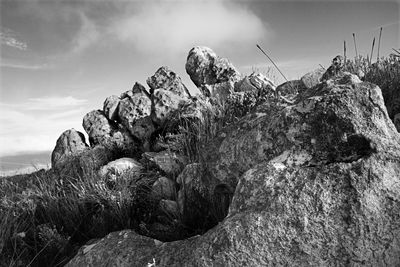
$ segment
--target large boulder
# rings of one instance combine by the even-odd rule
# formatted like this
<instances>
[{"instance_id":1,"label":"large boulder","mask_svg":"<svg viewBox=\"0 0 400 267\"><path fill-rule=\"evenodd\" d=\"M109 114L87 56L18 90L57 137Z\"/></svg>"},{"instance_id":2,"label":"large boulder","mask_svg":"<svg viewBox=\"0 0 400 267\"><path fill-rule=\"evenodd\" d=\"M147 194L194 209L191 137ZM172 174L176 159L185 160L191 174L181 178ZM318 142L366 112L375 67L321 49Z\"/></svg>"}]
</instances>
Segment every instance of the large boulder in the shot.
<instances>
[{"instance_id":1,"label":"large boulder","mask_svg":"<svg viewBox=\"0 0 400 267\"><path fill-rule=\"evenodd\" d=\"M120 99L118 96L113 95L108 97L107 97L103 105L103 111L108 120L114 121L118 119L118 110Z\"/></svg>"},{"instance_id":2,"label":"large boulder","mask_svg":"<svg viewBox=\"0 0 400 267\"><path fill-rule=\"evenodd\" d=\"M103 179L109 184L116 184L117 180L125 176L130 178L139 177L143 169L143 167L139 162L132 158L121 158L110 162L100 168L99 172L99 176Z\"/></svg>"},{"instance_id":3,"label":"large boulder","mask_svg":"<svg viewBox=\"0 0 400 267\"><path fill-rule=\"evenodd\" d=\"M214 84L209 85L207 84L203 85L200 89L203 95L207 97L211 97L220 99L222 101L220 102L225 102L228 97L234 92L234 88L235 84L234 81L224 81L226 82L222 82Z\"/></svg>"},{"instance_id":4,"label":"large boulder","mask_svg":"<svg viewBox=\"0 0 400 267\"><path fill-rule=\"evenodd\" d=\"M166 177L161 177L156 180L152 187L152 196L157 199L175 200L177 195L176 190L176 185L174 181Z\"/></svg>"},{"instance_id":5,"label":"large boulder","mask_svg":"<svg viewBox=\"0 0 400 267\"><path fill-rule=\"evenodd\" d=\"M162 125L170 116L174 112L180 108L184 104L189 102L188 99L176 94L172 91L167 90L163 89L158 89L154 91L151 100L152 103L151 108L151 117L153 121L156 125Z\"/></svg>"},{"instance_id":6,"label":"large boulder","mask_svg":"<svg viewBox=\"0 0 400 267\"><path fill-rule=\"evenodd\" d=\"M99 110L93 110L84 116L82 125L89 137L89 141L91 146L101 145L111 149L112 148L118 148L126 150L133 150L136 146L135 142L129 132L128 132L123 128L119 127L115 122L108 120L103 112Z\"/></svg>"},{"instance_id":7,"label":"large boulder","mask_svg":"<svg viewBox=\"0 0 400 267\"><path fill-rule=\"evenodd\" d=\"M108 148L101 145L98 145L89 149L86 149L81 152L77 154L73 154L69 155L62 159L61 165L59 161L53 169L58 174L66 177L69 179L76 179L79 177L93 177L98 174L98 170L103 166L109 162L115 159L115 153Z\"/></svg>"},{"instance_id":8,"label":"large boulder","mask_svg":"<svg viewBox=\"0 0 400 267\"><path fill-rule=\"evenodd\" d=\"M51 158L52 169L57 169L58 165L62 164L63 160L67 157L71 155L76 155L87 149L88 145L86 144L84 134L74 129L70 129L63 132L57 140L56 145L52 153Z\"/></svg>"},{"instance_id":9,"label":"large boulder","mask_svg":"<svg viewBox=\"0 0 400 267\"><path fill-rule=\"evenodd\" d=\"M240 77L239 73L229 60L217 56L210 48L197 46L191 49L188 55L186 65L185 64L186 71L196 86L200 88L205 85L212 85L218 83L230 81L237 81Z\"/></svg>"},{"instance_id":10,"label":"large boulder","mask_svg":"<svg viewBox=\"0 0 400 267\"><path fill-rule=\"evenodd\" d=\"M306 89L306 87L302 81L300 80L292 80L283 83L278 86L277 86L276 90L277 94L284 96L291 95L296 95L300 92Z\"/></svg>"},{"instance_id":11,"label":"large boulder","mask_svg":"<svg viewBox=\"0 0 400 267\"><path fill-rule=\"evenodd\" d=\"M264 75L260 73L253 73L250 75L245 77L241 80L236 83L235 86L235 91L238 92L253 92L257 93L261 91L269 91L273 92L277 89L275 85L269 78Z\"/></svg>"},{"instance_id":12,"label":"large boulder","mask_svg":"<svg viewBox=\"0 0 400 267\"><path fill-rule=\"evenodd\" d=\"M180 155L174 152L170 151L163 151L159 152L146 152L142 154L143 161L146 165L154 167L163 172L167 175L172 177L179 174L182 170L185 163L185 159Z\"/></svg>"},{"instance_id":13,"label":"large boulder","mask_svg":"<svg viewBox=\"0 0 400 267\"><path fill-rule=\"evenodd\" d=\"M159 210L167 216L171 218L177 219L180 217L179 208L177 202L172 200L168 200L162 199L159 203Z\"/></svg>"},{"instance_id":14,"label":"large boulder","mask_svg":"<svg viewBox=\"0 0 400 267\"><path fill-rule=\"evenodd\" d=\"M221 216L217 216L215 207L218 207L220 203L213 203L214 195L214 189L221 184L220 181L208 173L202 165L198 163L194 163L186 166L177 178L177 182L179 186L178 197L177 201L182 217L183 223L189 227L195 228L206 223L214 223L217 221L207 222L208 218L215 217L213 220L222 220ZM233 193L234 189L230 189L231 193Z\"/></svg>"},{"instance_id":15,"label":"large boulder","mask_svg":"<svg viewBox=\"0 0 400 267\"><path fill-rule=\"evenodd\" d=\"M147 79L147 84L149 85L151 94L157 89L162 89L173 92L183 98L190 98L190 94L188 90L184 84L183 84L181 79L176 73L172 71L167 67L163 66L157 70L155 74Z\"/></svg>"},{"instance_id":16,"label":"large boulder","mask_svg":"<svg viewBox=\"0 0 400 267\"><path fill-rule=\"evenodd\" d=\"M147 116L136 120L131 129L131 132L133 136L141 141L143 151L149 151L150 149L150 140L152 135L156 130L156 128L151 118L151 116Z\"/></svg>"},{"instance_id":17,"label":"large boulder","mask_svg":"<svg viewBox=\"0 0 400 267\"><path fill-rule=\"evenodd\" d=\"M210 146L205 158L209 162L208 169L222 182L234 187L242 174L251 167L261 162L283 159L288 164L296 165L303 164L315 166L340 161L353 161L373 153L377 150L379 145L371 140L381 138L378 140L398 139L397 133L393 132L394 128L387 114L379 87L368 83L352 83L342 77L338 77L332 84L323 84L299 93L294 104L285 106L266 104L259 107L255 113L250 114L234 125L225 129L225 138L216 138ZM220 153L215 153L216 149Z\"/></svg>"},{"instance_id":18,"label":"large boulder","mask_svg":"<svg viewBox=\"0 0 400 267\"><path fill-rule=\"evenodd\" d=\"M134 127L137 120L145 117L150 115L151 111L151 100L149 95L142 84L136 83L132 90L126 92L121 95L121 99L119 103L118 114L119 120L124 127L129 130L129 131L133 136L135 132Z\"/></svg>"},{"instance_id":19,"label":"large boulder","mask_svg":"<svg viewBox=\"0 0 400 267\"><path fill-rule=\"evenodd\" d=\"M394 120L393 121L396 128L399 133L400 133L400 113L399 113L394 116Z\"/></svg>"},{"instance_id":20,"label":"large boulder","mask_svg":"<svg viewBox=\"0 0 400 267\"><path fill-rule=\"evenodd\" d=\"M307 73L300 78L302 79L300 79L306 88L311 88L315 86L321 82L321 79L324 73L325 73L325 69L324 69L320 67L312 71Z\"/></svg>"}]
</instances>

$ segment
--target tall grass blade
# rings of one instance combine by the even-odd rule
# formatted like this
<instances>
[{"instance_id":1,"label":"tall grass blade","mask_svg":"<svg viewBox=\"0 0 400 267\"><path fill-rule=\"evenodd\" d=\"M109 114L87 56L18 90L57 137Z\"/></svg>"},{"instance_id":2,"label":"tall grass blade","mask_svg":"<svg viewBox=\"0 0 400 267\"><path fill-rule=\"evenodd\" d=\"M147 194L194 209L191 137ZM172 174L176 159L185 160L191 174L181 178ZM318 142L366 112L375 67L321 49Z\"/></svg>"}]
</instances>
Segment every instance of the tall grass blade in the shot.
<instances>
[{"instance_id":1,"label":"tall grass blade","mask_svg":"<svg viewBox=\"0 0 400 267\"><path fill-rule=\"evenodd\" d=\"M355 48L356 58L358 58L358 53L356 41L355 33L351 34L353 35L354 46Z\"/></svg>"},{"instance_id":2,"label":"tall grass blade","mask_svg":"<svg viewBox=\"0 0 400 267\"><path fill-rule=\"evenodd\" d=\"M256 45L259 50L268 58L279 72L285 80L287 83L288 81L288 80L285 76L281 71L279 68L274 62L266 53L258 44Z\"/></svg>"},{"instance_id":3,"label":"tall grass blade","mask_svg":"<svg viewBox=\"0 0 400 267\"><path fill-rule=\"evenodd\" d=\"M346 58L347 60L346 51L346 42L344 39L344 65L346 65Z\"/></svg>"},{"instance_id":4,"label":"tall grass blade","mask_svg":"<svg viewBox=\"0 0 400 267\"><path fill-rule=\"evenodd\" d=\"M380 31L378 43L377 58L378 63L379 61L379 54L380 50L381 38L383 26L382 28L381 26Z\"/></svg>"},{"instance_id":5,"label":"tall grass blade","mask_svg":"<svg viewBox=\"0 0 400 267\"><path fill-rule=\"evenodd\" d=\"M400 55L400 51L394 48L391 49L396 52L396 53Z\"/></svg>"},{"instance_id":6,"label":"tall grass blade","mask_svg":"<svg viewBox=\"0 0 400 267\"><path fill-rule=\"evenodd\" d=\"M370 58L369 65L371 65L372 60L373 56L373 52L375 44L375 36L372 43L371 53L370 57L369 60Z\"/></svg>"}]
</instances>

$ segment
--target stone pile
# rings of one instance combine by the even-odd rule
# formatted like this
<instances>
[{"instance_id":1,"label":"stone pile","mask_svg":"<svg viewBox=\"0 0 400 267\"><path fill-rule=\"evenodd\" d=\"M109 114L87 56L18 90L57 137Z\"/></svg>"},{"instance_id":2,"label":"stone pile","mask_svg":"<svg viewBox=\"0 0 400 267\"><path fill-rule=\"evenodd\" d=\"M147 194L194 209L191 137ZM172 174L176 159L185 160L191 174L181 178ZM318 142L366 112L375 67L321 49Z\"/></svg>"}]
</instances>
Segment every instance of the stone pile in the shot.
<instances>
[{"instance_id":1,"label":"stone pile","mask_svg":"<svg viewBox=\"0 0 400 267\"><path fill-rule=\"evenodd\" d=\"M204 234L173 242L164 242L127 230L112 233L83 247L67 266L273 266L278 265L301 266L338 266L347 265L400 266L400 136L387 113L380 88L373 84L361 81L357 76L341 71L326 74L321 68L300 78L277 87L262 74L253 74L242 78L234 66L226 59L218 57L210 48L196 47L189 51L185 70L203 95L194 98L177 75L166 67L161 68L147 80L149 90L137 83L130 91L106 99L103 110L89 112L84 118L84 129L88 133L90 146L86 145L83 135L73 130L67 131L60 136L52 157L53 167L58 168L71 156L99 147L131 152L132 158L112 162L101 168L101 174L113 181L126 171L132 175L145 169L157 170L159 174L149 192L157 202L161 213L190 227L209 222L211 217L219 223ZM233 124L227 126L204 147L202 162L188 162L176 141L181 137L167 125L176 112L201 119L198 110L210 104L215 97L224 102L232 96L253 92L257 95L262 91L267 91L267 100ZM154 228L164 230L161 218ZM158 138L162 129L167 129L162 139Z\"/></svg>"},{"instance_id":2,"label":"stone pile","mask_svg":"<svg viewBox=\"0 0 400 267\"><path fill-rule=\"evenodd\" d=\"M91 111L84 116L82 125L88 136L88 145L83 134L72 129L65 132L61 135L53 152L52 161L53 170L68 174L72 165L78 163L78 169L88 169L84 162L78 159L84 154L95 159L89 167L98 170L99 179L103 179L111 190L114 186L116 181L125 177L132 179L139 176L144 169L152 169L160 174L153 186L154 195L159 199L161 209L168 209L168 214L178 214L187 221L192 220L194 211L191 207L198 200L192 194L187 178L178 178L188 163L188 159L182 154L182 147L179 142L182 138L176 131L180 121L175 122L176 112L180 112L178 117L192 120L203 120L203 110L213 108L209 99L218 99L225 102L229 96L241 96L246 93L257 95L262 91L274 92L275 86L271 80L259 73L241 78L240 74L232 64L227 59L217 56L211 49L204 47L195 47L189 51L186 66L186 70L191 79L198 88L201 94L194 97L177 74L166 66L161 67L146 81L148 88L137 82L133 85L132 89L117 95L112 95L106 98L102 109Z\"/></svg>"}]
</instances>

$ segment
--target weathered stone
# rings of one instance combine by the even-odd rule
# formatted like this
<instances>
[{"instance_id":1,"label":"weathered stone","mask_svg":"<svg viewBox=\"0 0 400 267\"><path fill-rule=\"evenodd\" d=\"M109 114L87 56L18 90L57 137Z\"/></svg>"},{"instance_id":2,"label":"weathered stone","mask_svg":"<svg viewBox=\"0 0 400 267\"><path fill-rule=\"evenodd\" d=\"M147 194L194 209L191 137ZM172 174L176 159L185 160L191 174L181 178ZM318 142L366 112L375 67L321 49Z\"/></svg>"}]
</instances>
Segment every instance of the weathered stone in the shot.
<instances>
[{"instance_id":1,"label":"weathered stone","mask_svg":"<svg viewBox=\"0 0 400 267\"><path fill-rule=\"evenodd\" d=\"M70 178L83 177L87 177L92 175L97 172L100 168L109 162L115 159L114 153L107 148L101 145L97 145L97 146L86 149L77 154L71 154L63 158L62 163L58 162L56 168L52 168L59 174Z\"/></svg>"},{"instance_id":2,"label":"weathered stone","mask_svg":"<svg viewBox=\"0 0 400 267\"><path fill-rule=\"evenodd\" d=\"M99 176L109 183L114 183L124 175L131 177L138 177L141 173L143 169L143 166L137 161L131 158L122 158L115 160L108 163L99 169ZM129 172L129 175L126 174Z\"/></svg>"},{"instance_id":3,"label":"weathered stone","mask_svg":"<svg viewBox=\"0 0 400 267\"><path fill-rule=\"evenodd\" d=\"M229 96L229 101L235 101L239 100L239 102L244 104L243 109L251 109L255 105L263 101L276 97L276 87L272 81L262 74L258 73L252 73L252 74L235 83L235 92Z\"/></svg>"},{"instance_id":4,"label":"weathered stone","mask_svg":"<svg viewBox=\"0 0 400 267\"><path fill-rule=\"evenodd\" d=\"M344 65L344 61L342 56L338 55L332 60L332 64L330 66L325 72L322 76L320 80L323 81L325 81L333 78L342 72Z\"/></svg>"},{"instance_id":5,"label":"weathered stone","mask_svg":"<svg viewBox=\"0 0 400 267\"><path fill-rule=\"evenodd\" d=\"M315 86L321 82L321 79L324 73L325 73L325 69L321 68L318 68L302 76L300 80L302 81L306 88L311 88Z\"/></svg>"},{"instance_id":6,"label":"weathered stone","mask_svg":"<svg viewBox=\"0 0 400 267\"><path fill-rule=\"evenodd\" d=\"M131 90L129 90L121 94L120 99L123 99L128 97L132 97L136 94L142 94L147 95L150 99L150 94L142 84L138 82L135 82L135 83Z\"/></svg>"},{"instance_id":7,"label":"weathered stone","mask_svg":"<svg viewBox=\"0 0 400 267\"><path fill-rule=\"evenodd\" d=\"M215 75L217 82L217 83L229 81L238 81L240 78L240 74L229 60L225 58L217 57L214 61L212 68L212 70Z\"/></svg>"},{"instance_id":8,"label":"weathered stone","mask_svg":"<svg viewBox=\"0 0 400 267\"><path fill-rule=\"evenodd\" d=\"M307 89L301 80L291 80L280 85L276 88L276 92L281 95L284 96L291 95L295 95L302 91L303 90Z\"/></svg>"},{"instance_id":9,"label":"weathered stone","mask_svg":"<svg viewBox=\"0 0 400 267\"><path fill-rule=\"evenodd\" d=\"M185 68L191 79L196 86L200 87L204 85L212 85L212 84L230 81L237 81L240 75L233 65L226 59L218 57L210 48L206 47L200 47L199 46L192 48L189 52Z\"/></svg>"},{"instance_id":10,"label":"weathered stone","mask_svg":"<svg viewBox=\"0 0 400 267\"><path fill-rule=\"evenodd\" d=\"M152 101L151 112L151 117L154 123L158 125L162 125L172 112L176 111L180 106L188 102L188 98L183 98L171 91L166 90L162 89L158 89L153 92L151 103Z\"/></svg>"},{"instance_id":11,"label":"weathered stone","mask_svg":"<svg viewBox=\"0 0 400 267\"><path fill-rule=\"evenodd\" d=\"M242 79L235 84L235 91L238 92L255 92L257 93L263 90L271 91L275 91L276 87L272 81L264 75L260 73L253 73L249 76L247 76Z\"/></svg>"},{"instance_id":12,"label":"weathered stone","mask_svg":"<svg viewBox=\"0 0 400 267\"><path fill-rule=\"evenodd\" d=\"M89 141L92 146L98 145L102 145L109 148L117 147L129 150L135 146L135 143L130 134L126 130L119 128L117 124L107 119L102 111L98 110L94 110L86 114L83 120L83 127L87 133L89 137Z\"/></svg>"},{"instance_id":13,"label":"weathered stone","mask_svg":"<svg viewBox=\"0 0 400 267\"><path fill-rule=\"evenodd\" d=\"M146 152L142 154L142 158L144 159L145 163L153 166L164 172L165 174L169 176L173 176L177 175L182 171L183 167L185 164L185 159L181 156L174 152L162 151L160 152Z\"/></svg>"},{"instance_id":14,"label":"weathered stone","mask_svg":"<svg viewBox=\"0 0 400 267\"><path fill-rule=\"evenodd\" d=\"M105 266L109 263L113 265L121 267L135 266L151 266L155 261L152 252L149 248L154 248L158 247L158 244L162 244L162 242L157 242L150 238L138 235L133 230L123 230L125 231L111 233L104 240L100 240L89 245L83 246L77 257L85 257L85 259L75 258L66 266ZM138 246L134 251L127 250L128 246L132 248ZM120 251L117 254L116 251ZM98 252L102 251L101 254Z\"/></svg>"},{"instance_id":15,"label":"weathered stone","mask_svg":"<svg viewBox=\"0 0 400 267\"><path fill-rule=\"evenodd\" d=\"M104 113L107 118L108 119L113 121L117 120L118 116L118 109L120 98L117 96L114 95L107 97L105 101L104 100L103 111Z\"/></svg>"},{"instance_id":16,"label":"weathered stone","mask_svg":"<svg viewBox=\"0 0 400 267\"><path fill-rule=\"evenodd\" d=\"M76 155L87 149L88 145L86 144L84 134L74 129L70 129L63 132L57 140L56 145L52 153L51 158L52 169L57 169L57 165L62 164L63 159L71 155Z\"/></svg>"},{"instance_id":17,"label":"weathered stone","mask_svg":"<svg viewBox=\"0 0 400 267\"><path fill-rule=\"evenodd\" d=\"M212 71L214 62L217 56L210 48L206 47L193 47L189 52L187 59L186 66L185 64L186 71L195 85L199 87L204 84L213 84L217 82L216 75Z\"/></svg>"},{"instance_id":18,"label":"weathered stone","mask_svg":"<svg viewBox=\"0 0 400 267\"><path fill-rule=\"evenodd\" d=\"M263 90L266 89L270 90L275 91L276 87L276 86L274 83L274 82L264 75L260 73L252 73L249 77L250 82L253 86L259 90Z\"/></svg>"},{"instance_id":19,"label":"weathered stone","mask_svg":"<svg viewBox=\"0 0 400 267\"><path fill-rule=\"evenodd\" d=\"M394 120L393 121L396 128L399 133L400 133L400 113L399 113L394 116Z\"/></svg>"},{"instance_id":20,"label":"weathered stone","mask_svg":"<svg viewBox=\"0 0 400 267\"><path fill-rule=\"evenodd\" d=\"M152 189L152 194L156 199L160 199L175 200L176 198L176 186L174 181L168 178L164 177L161 177L157 179L157 181L153 184Z\"/></svg>"},{"instance_id":21,"label":"weathered stone","mask_svg":"<svg viewBox=\"0 0 400 267\"><path fill-rule=\"evenodd\" d=\"M210 102L206 99L199 98L195 98L190 102L183 106L181 110L180 111L180 117L182 118L195 120L199 121L203 121L204 119L204 112L208 110L210 111L213 108Z\"/></svg>"},{"instance_id":22,"label":"weathered stone","mask_svg":"<svg viewBox=\"0 0 400 267\"><path fill-rule=\"evenodd\" d=\"M338 83L341 84L357 84L362 82L357 75L352 74L348 72L344 72L339 78Z\"/></svg>"},{"instance_id":23,"label":"weathered stone","mask_svg":"<svg viewBox=\"0 0 400 267\"><path fill-rule=\"evenodd\" d=\"M150 116L146 116L135 121L135 123L133 124L131 132L133 136L143 141L149 139L154 132L155 131L155 127L152 120Z\"/></svg>"},{"instance_id":24,"label":"weathered stone","mask_svg":"<svg viewBox=\"0 0 400 267\"><path fill-rule=\"evenodd\" d=\"M204 96L208 97L212 97L222 100L220 101L225 101L228 97L230 95L234 92L234 81L225 81L227 82L222 82L210 85L206 84L199 87L200 90Z\"/></svg>"},{"instance_id":25,"label":"weathered stone","mask_svg":"<svg viewBox=\"0 0 400 267\"><path fill-rule=\"evenodd\" d=\"M211 200L213 197L213 193L214 189L220 182L211 175L209 175L199 163L194 163L186 166L176 179L179 186L178 198L177 200L183 222L191 227L196 223L204 221L206 214L210 212L211 206Z\"/></svg>"},{"instance_id":26,"label":"weathered stone","mask_svg":"<svg viewBox=\"0 0 400 267\"><path fill-rule=\"evenodd\" d=\"M134 126L136 121L140 119L150 115L151 111L151 100L147 92L143 86L137 83L136 83L132 90L124 93L121 97L122 99L119 104L118 115L120 121L122 125L128 129L133 136L134 134Z\"/></svg>"},{"instance_id":27,"label":"weathered stone","mask_svg":"<svg viewBox=\"0 0 400 267\"><path fill-rule=\"evenodd\" d=\"M162 199L159 203L159 207L160 211L168 216L168 217L173 218L180 218L179 209L177 202L172 200L168 200Z\"/></svg>"},{"instance_id":28,"label":"weathered stone","mask_svg":"<svg viewBox=\"0 0 400 267\"><path fill-rule=\"evenodd\" d=\"M128 151L132 151L136 149L137 145L133 138L132 137L129 131L123 127L118 127L112 134L110 141L110 144L115 146L120 149Z\"/></svg>"},{"instance_id":29,"label":"weathered stone","mask_svg":"<svg viewBox=\"0 0 400 267\"><path fill-rule=\"evenodd\" d=\"M205 158L208 163L209 171L223 183L227 184L234 188L238 177L255 164L272 160L276 157L277 162L281 159L291 165L318 165L341 161L353 161L373 153L379 146L370 141L373 135L378 135L382 140L393 137L393 130L388 122L388 118L379 87L368 83L349 84L317 87L300 92L297 102L286 107L269 105L260 106L256 113L248 115L235 125L224 130L226 137L222 139L215 139L213 144L209 146L209 152Z\"/></svg>"},{"instance_id":30,"label":"weathered stone","mask_svg":"<svg viewBox=\"0 0 400 267\"><path fill-rule=\"evenodd\" d=\"M178 152L182 151L183 147L182 142L183 134L173 134L167 133L165 137L159 136L155 141L151 149L152 149L153 152L159 152L165 150L171 151Z\"/></svg>"},{"instance_id":31,"label":"weathered stone","mask_svg":"<svg viewBox=\"0 0 400 267\"><path fill-rule=\"evenodd\" d=\"M234 87L234 91L237 92L258 92L258 88L255 87L251 82L249 78L249 76L245 76L244 78L236 83L235 83Z\"/></svg>"},{"instance_id":32,"label":"weathered stone","mask_svg":"<svg viewBox=\"0 0 400 267\"><path fill-rule=\"evenodd\" d=\"M163 66L157 70L155 74L147 79L147 83L151 89L150 92L152 95L155 89L162 89L170 91L183 98L190 98L190 94L188 90L184 84L183 84L181 79L176 73L172 71L167 67Z\"/></svg>"},{"instance_id":33,"label":"weathered stone","mask_svg":"<svg viewBox=\"0 0 400 267\"><path fill-rule=\"evenodd\" d=\"M84 129L87 133L89 137L89 141L92 146L105 143L110 137L116 126L111 123L100 110L93 110L85 115L83 119L83 123L82 125Z\"/></svg>"}]
</instances>

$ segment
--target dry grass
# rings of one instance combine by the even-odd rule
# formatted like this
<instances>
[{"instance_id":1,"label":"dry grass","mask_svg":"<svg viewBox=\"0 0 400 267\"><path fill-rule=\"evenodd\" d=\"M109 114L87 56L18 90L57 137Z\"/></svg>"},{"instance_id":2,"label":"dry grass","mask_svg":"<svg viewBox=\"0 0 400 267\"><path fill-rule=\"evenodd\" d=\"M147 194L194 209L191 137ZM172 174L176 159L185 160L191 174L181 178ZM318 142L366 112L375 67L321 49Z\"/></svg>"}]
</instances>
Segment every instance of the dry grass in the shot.
<instances>
[{"instance_id":1,"label":"dry grass","mask_svg":"<svg viewBox=\"0 0 400 267\"><path fill-rule=\"evenodd\" d=\"M355 74L363 74L362 80L376 84L381 88L382 92L389 115L393 119L394 115L400 112L400 57L394 54L384 58L380 58L376 63L370 63L370 59L360 56L352 60L348 60L345 66L345 70Z\"/></svg>"},{"instance_id":2,"label":"dry grass","mask_svg":"<svg viewBox=\"0 0 400 267\"><path fill-rule=\"evenodd\" d=\"M137 229L148 210L137 210L141 203L138 203L144 193L138 182L133 188L129 179L120 179L113 190L106 186L106 183L94 174L75 177L63 176L50 171L27 175L26 179L31 181L22 188L18 183L14 183L11 179L2 180L1 188L0 217L0 262L5 266L55 266L65 264L79 247L91 239L103 237L110 232L125 229Z\"/></svg>"}]
</instances>

